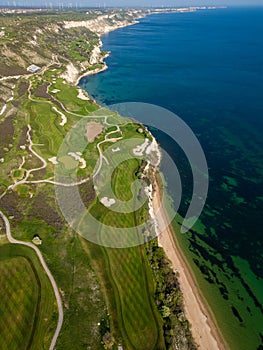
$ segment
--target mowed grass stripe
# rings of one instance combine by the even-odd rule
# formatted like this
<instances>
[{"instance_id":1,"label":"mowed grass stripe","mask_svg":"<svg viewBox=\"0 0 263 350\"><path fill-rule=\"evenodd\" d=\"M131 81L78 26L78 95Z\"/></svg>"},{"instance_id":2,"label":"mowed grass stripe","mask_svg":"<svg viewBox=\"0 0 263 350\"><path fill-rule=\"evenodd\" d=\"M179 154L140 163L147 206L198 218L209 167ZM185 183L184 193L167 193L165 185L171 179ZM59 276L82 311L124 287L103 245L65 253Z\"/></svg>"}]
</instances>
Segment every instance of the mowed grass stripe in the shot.
<instances>
[{"instance_id":1,"label":"mowed grass stripe","mask_svg":"<svg viewBox=\"0 0 263 350\"><path fill-rule=\"evenodd\" d=\"M111 274L111 278L115 292L115 296L119 299L117 302L118 308L119 326L121 329L125 344L128 349L134 349L153 350L159 338L158 329L149 298L148 292L144 278L142 262L137 246L133 248L120 249L108 248L104 248L105 253ZM111 216L111 213L106 214Z\"/></svg>"},{"instance_id":2,"label":"mowed grass stripe","mask_svg":"<svg viewBox=\"0 0 263 350\"><path fill-rule=\"evenodd\" d=\"M12 282L10 283L5 283L5 289L0 289L1 301L5 300L4 304L9 306L5 309L1 308L1 323L5 330L6 331L0 333L0 348L12 349L25 348L25 344L30 343L30 336L33 330L32 316L35 315L36 305L38 301L39 287L35 279L35 275L27 259L20 257L16 257L5 261L0 261L0 285L3 279ZM6 295L5 290L9 290L12 297L5 301ZM8 273L3 276L2 273L4 269Z\"/></svg>"},{"instance_id":3,"label":"mowed grass stripe","mask_svg":"<svg viewBox=\"0 0 263 350\"><path fill-rule=\"evenodd\" d=\"M5 244L0 246L0 300L4 302L0 304L0 349L11 350L20 349L18 350L41 349L48 348L52 339L57 320L57 307L52 287L35 254L30 248L17 245Z\"/></svg>"},{"instance_id":4,"label":"mowed grass stripe","mask_svg":"<svg viewBox=\"0 0 263 350\"><path fill-rule=\"evenodd\" d=\"M121 269L120 269L115 272L119 275L120 279L124 278L126 275L126 281L128 288L128 293L125 294L125 297L131 296L133 299L137 299L137 303L143 300L142 296L145 297L145 296L141 290L142 283L145 283L144 278L144 273L141 259L137 248L118 249L110 252L115 255L111 257L115 260L115 266L121 265ZM119 251L123 251L125 256L121 257L117 256ZM128 257L128 262L127 260Z\"/></svg>"},{"instance_id":5,"label":"mowed grass stripe","mask_svg":"<svg viewBox=\"0 0 263 350\"><path fill-rule=\"evenodd\" d=\"M158 332L152 312L151 306L149 302L144 279L138 268L137 270L139 255L135 256L131 250L136 250L138 247L132 248L126 249L126 255L130 261L128 264L134 267L130 269L124 268L128 266L118 258L118 252L121 249L113 249L105 248L105 251L108 257L111 268L112 276L116 286L120 300L122 319L120 323L125 329L125 332L128 336L130 342L135 349L153 349L158 337Z\"/></svg>"},{"instance_id":6,"label":"mowed grass stripe","mask_svg":"<svg viewBox=\"0 0 263 350\"><path fill-rule=\"evenodd\" d=\"M51 109L51 105L42 103L32 103L31 108L31 112L30 119L32 126L35 131L34 135L38 137L37 143L42 143L46 146L41 147L41 150L45 149L47 155L56 155L56 154L63 139L63 134L64 134L63 130L59 125L61 118Z\"/></svg>"},{"instance_id":7,"label":"mowed grass stripe","mask_svg":"<svg viewBox=\"0 0 263 350\"><path fill-rule=\"evenodd\" d=\"M162 321L154 301L154 291L155 287L151 270L144 256L146 253L141 247L137 247L121 249L103 247L103 242L112 241L116 238L116 229L113 227L134 227L139 222L144 223L148 213L147 203L143 204L141 208L135 213L119 213L103 206L97 198L89 208L89 212L103 224L95 231L102 246L94 249L103 252L104 259L98 263L98 269L104 271L98 273L104 275L102 281L107 289L112 325L112 332L116 340L122 343L124 348L128 350L164 350L165 348L162 326ZM137 178L137 172L141 164L141 160L136 160L132 159L123 162L116 167L111 180L112 189L116 196L125 201L130 200L132 196L131 185ZM85 221L85 214L78 227L82 230L86 229L88 233L90 229ZM139 233L134 229L134 235Z\"/></svg>"}]
</instances>

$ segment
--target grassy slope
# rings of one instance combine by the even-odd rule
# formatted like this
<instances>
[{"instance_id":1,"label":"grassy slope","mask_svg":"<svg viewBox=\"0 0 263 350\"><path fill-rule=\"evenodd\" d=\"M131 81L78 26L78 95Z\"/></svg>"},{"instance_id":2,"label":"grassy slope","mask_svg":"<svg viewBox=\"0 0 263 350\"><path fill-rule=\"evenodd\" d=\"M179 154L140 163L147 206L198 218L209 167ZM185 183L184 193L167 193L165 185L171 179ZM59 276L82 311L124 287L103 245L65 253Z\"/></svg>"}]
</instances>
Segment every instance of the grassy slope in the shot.
<instances>
[{"instance_id":1,"label":"grassy slope","mask_svg":"<svg viewBox=\"0 0 263 350\"><path fill-rule=\"evenodd\" d=\"M13 216L11 223L12 232L16 238L31 241L36 232L44 240L40 248L53 274L62 294L64 306L64 318L63 327L57 345L57 349L68 349L79 348L102 349L99 323L106 317L106 309L100 287L87 255L80 244L79 237L66 227L64 222L59 213L54 200L54 188L50 185L19 185L13 193L8 193L1 201L1 207L8 215ZM32 77L32 98L38 102L28 100L26 88L20 86L28 81L21 81L14 90L15 100L19 105L14 116L10 121L13 131L7 145L12 144L8 149L3 150L5 160L1 170L1 192L14 181L12 177L21 173L18 168L22 161L22 156L25 157L24 169L29 169L40 166L41 162L34 156L31 156L27 148L23 150L19 147L27 144L25 139L26 125L30 123L32 130L32 137L34 142L42 145L33 148L46 159L55 155L61 142L67 131L71 127L80 119L76 116L67 115L68 119L67 125L63 128L59 124L62 118L52 110L53 106L62 111L56 103L33 95L36 88L53 80L52 74L47 74L40 78ZM83 101L77 98L77 88L63 84L63 98L76 102L76 111L83 107ZM40 343L32 349L42 349L42 343L48 348L56 323L56 317L49 325L44 344L42 334L36 334L35 340ZM36 180L51 177L54 172L54 166L48 161L48 166L44 171L32 173L31 179ZM94 103L85 101L85 107L91 106L91 110L98 108ZM56 306L51 296L49 299L56 312ZM34 194L30 200L30 193ZM11 349L19 348L15 346Z\"/></svg>"},{"instance_id":2,"label":"grassy slope","mask_svg":"<svg viewBox=\"0 0 263 350\"><path fill-rule=\"evenodd\" d=\"M0 293L1 303L0 310L1 318L0 329L0 349L26 349L29 347L33 349L48 349L52 335L56 327L57 315L57 309L55 303L55 298L50 283L33 251L27 247L5 244L0 246L0 282L1 286Z\"/></svg>"},{"instance_id":3,"label":"grassy slope","mask_svg":"<svg viewBox=\"0 0 263 350\"><path fill-rule=\"evenodd\" d=\"M104 271L103 279L108 281L107 284L109 289L108 298L112 314L113 332L115 337L128 349L165 349L162 331L162 322L157 310L154 298L155 287L152 273L146 257L144 246L121 249L100 247L95 248L100 258L95 258L98 268ZM132 195L130 188L131 184L136 178L136 173L141 165L139 160L131 159L122 163L116 168L112 177L112 188L118 198L125 201L131 199ZM118 215L106 209L97 200L92 207L92 214L105 224L120 227L127 227L136 226L139 217L144 223L147 212L144 206L135 213ZM93 247L93 257L95 255Z\"/></svg>"},{"instance_id":4,"label":"grassy slope","mask_svg":"<svg viewBox=\"0 0 263 350\"><path fill-rule=\"evenodd\" d=\"M64 308L64 320L62 330L56 346L57 349L85 349L90 347L92 349L101 349L101 339L99 323L106 317L106 310L100 285L92 267L90 260L83 248L78 235L68 228L66 228L54 203L54 191L52 185L46 185L37 189L34 196L30 201L26 198L20 200L20 208L27 203L27 209L23 218L19 221L13 220L12 225L13 234L18 238L30 242L35 234L39 234L42 240L42 245L39 247L52 272L61 292ZM50 335L53 334L51 330Z\"/></svg>"}]
</instances>

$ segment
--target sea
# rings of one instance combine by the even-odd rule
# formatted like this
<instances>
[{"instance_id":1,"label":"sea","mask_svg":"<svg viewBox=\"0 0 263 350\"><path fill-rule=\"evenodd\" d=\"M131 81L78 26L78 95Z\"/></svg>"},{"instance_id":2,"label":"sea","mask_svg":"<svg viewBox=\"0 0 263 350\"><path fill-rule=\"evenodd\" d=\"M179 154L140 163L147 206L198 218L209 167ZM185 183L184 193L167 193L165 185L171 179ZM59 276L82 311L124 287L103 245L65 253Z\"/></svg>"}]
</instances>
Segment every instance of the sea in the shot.
<instances>
[{"instance_id":1,"label":"sea","mask_svg":"<svg viewBox=\"0 0 263 350\"><path fill-rule=\"evenodd\" d=\"M263 7L237 7L182 13L156 14L140 19L138 24L116 30L102 37L104 51L111 51L106 61L109 69L101 73L81 79L80 85L103 106L126 102L142 102L164 107L180 117L192 130L203 148L209 171L209 191L204 209L196 225L186 234L177 233L178 243L193 272L197 283L214 317L216 323L231 350L259 350L263 348L263 175ZM182 180L183 195L178 213L184 217L193 191L191 168L180 147L163 132L153 129L153 133L162 147L170 154L176 164ZM167 169L167 185L170 195L176 197L169 185L169 169ZM167 127L174 122L164 119ZM165 173L165 159L162 167Z\"/></svg>"}]
</instances>

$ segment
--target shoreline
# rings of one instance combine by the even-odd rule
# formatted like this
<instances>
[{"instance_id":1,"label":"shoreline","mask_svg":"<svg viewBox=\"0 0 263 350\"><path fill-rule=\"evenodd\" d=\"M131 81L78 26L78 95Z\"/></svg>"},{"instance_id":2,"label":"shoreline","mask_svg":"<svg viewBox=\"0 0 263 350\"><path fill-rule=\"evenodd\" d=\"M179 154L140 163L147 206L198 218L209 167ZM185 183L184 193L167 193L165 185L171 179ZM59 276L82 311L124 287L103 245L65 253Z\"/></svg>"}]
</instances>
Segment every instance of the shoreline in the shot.
<instances>
[{"instance_id":1,"label":"shoreline","mask_svg":"<svg viewBox=\"0 0 263 350\"><path fill-rule=\"evenodd\" d=\"M101 63L102 63L105 65L101 68L97 68L93 70L84 72L84 73L77 78L73 83L73 86L77 86L81 89L87 93L87 91L81 88L79 85L81 79L86 77L89 76L97 74L104 71L108 69L108 67L106 63L102 61ZM103 59L107 57L106 55ZM99 61L98 63L100 63Z\"/></svg>"},{"instance_id":2,"label":"shoreline","mask_svg":"<svg viewBox=\"0 0 263 350\"><path fill-rule=\"evenodd\" d=\"M132 22L128 22L124 20L124 21L110 27L108 27L98 31L98 28L90 29L99 36L99 45L94 47L101 52L101 48L103 44L101 40L103 36L113 31L140 23L140 19L144 18L151 15L161 14L178 13L183 13L199 11L205 10L226 9L226 6L205 6L201 7L196 6L192 7L179 8L165 9L157 9L149 11L143 12L144 11L130 10L135 14L137 14ZM75 87L80 84L81 79L91 75L95 75L108 69L108 67L104 60L106 58L111 54L108 51L105 55L98 57L96 63L102 63L105 65L101 68L98 68L91 71L87 70L82 72L80 71L78 76L72 82ZM64 22L64 28L78 27L80 23L75 21ZM88 27L90 30L89 25L93 26L93 20L92 21L81 22L84 27Z\"/></svg>"},{"instance_id":3,"label":"shoreline","mask_svg":"<svg viewBox=\"0 0 263 350\"><path fill-rule=\"evenodd\" d=\"M77 77L75 78L73 82L73 86L78 86L81 80L82 79L88 76L98 74L108 69L108 67L105 61L104 61L110 54L110 52L106 52L106 54L98 58L96 64L100 63L104 64L102 68L97 68L91 71L87 70L83 72L79 72L82 73ZM145 15L137 17L136 18L133 22L128 23L126 22L121 24L117 26L113 26L112 28L108 28L108 30L103 33L98 33L94 32L99 36L99 45L94 47L98 49L101 54L101 48L103 45L101 40L103 35L106 35L112 31L134 25L139 23L139 19L146 17L149 14L145 14ZM87 94L88 92L84 90ZM79 88L83 89L79 86Z\"/></svg>"},{"instance_id":4,"label":"shoreline","mask_svg":"<svg viewBox=\"0 0 263 350\"><path fill-rule=\"evenodd\" d=\"M183 299L183 304L186 318L191 326L190 330L194 340L199 350L228 350L227 345L222 335L211 310L200 290L197 285L194 275L186 259L181 251L174 232L174 228L169 226L160 234L158 234L158 245L164 249L166 255L171 262L173 271L179 273L178 279ZM103 63L103 67L89 71L85 71L74 80L73 85L77 86L89 94L86 90L82 89L79 85L82 78L102 72L108 69L107 65L104 61L110 54L108 51L105 55L98 57L97 63ZM160 194L160 189L156 181L155 183L152 197L152 208L153 214L158 211L161 199ZM112 28L102 34L98 34L100 38L112 31L139 23L139 19L153 14L170 13L163 11L144 14L145 15L137 18L131 23L124 23L118 26ZM194 9L188 8L183 11L172 11L175 12L189 12ZM102 44L101 40L98 47L101 53ZM161 213L164 221L166 217L165 212ZM215 7L212 9L221 8L226 7Z\"/></svg>"},{"instance_id":5,"label":"shoreline","mask_svg":"<svg viewBox=\"0 0 263 350\"><path fill-rule=\"evenodd\" d=\"M183 298L183 302L186 318L191 325L190 329L194 340L200 350L226 350L228 349L224 339L220 332L219 326L217 327L209 307L206 302L204 297L198 287L190 267L189 267L185 258L180 250L173 228L169 225L164 231L158 234L158 245L164 249L165 253L171 262L173 271L179 274L178 279ZM161 201L161 197L159 185L155 181L155 190L154 190L152 203L154 212L158 212ZM166 212L161 212L163 220L166 220Z\"/></svg>"}]
</instances>

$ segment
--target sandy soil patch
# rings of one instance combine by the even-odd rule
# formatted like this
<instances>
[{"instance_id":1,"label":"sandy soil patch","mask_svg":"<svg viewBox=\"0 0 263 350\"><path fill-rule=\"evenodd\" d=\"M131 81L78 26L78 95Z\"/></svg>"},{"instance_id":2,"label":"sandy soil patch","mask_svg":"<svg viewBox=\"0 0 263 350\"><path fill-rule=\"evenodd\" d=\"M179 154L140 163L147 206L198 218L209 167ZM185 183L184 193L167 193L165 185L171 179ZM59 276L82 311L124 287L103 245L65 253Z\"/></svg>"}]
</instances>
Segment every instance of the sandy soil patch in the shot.
<instances>
[{"instance_id":1,"label":"sandy soil patch","mask_svg":"<svg viewBox=\"0 0 263 350\"><path fill-rule=\"evenodd\" d=\"M7 105L4 105L1 110L0 112L0 116L3 115L7 107Z\"/></svg>"},{"instance_id":2,"label":"sandy soil patch","mask_svg":"<svg viewBox=\"0 0 263 350\"><path fill-rule=\"evenodd\" d=\"M175 238L172 228L169 225L158 237L159 246L163 247L166 254L172 263L172 267L175 272L179 272L179 276L178 278L183 295L185 312L188 320L192 326L191 330L194 339L201 350L224 350L226 349L221 336L207 307L197 287L193 277L181 253ZM157 213L160 207L161 199L161 195L158 186L155 186L156 190L152 201L154 212ZM166 214L163 209L160 213L162 218L161 220L166 220Z\"/></svg>"},{"instance_id":3,"label":"sandy soil patch","mask_svg":"<svg viewBox=\"0 0 263 350\"><path fill-rule=\"evenodd\" d=\"M89 143L90 142L94 142L97 136L101 134L103 130L103 125L97 122L93 121L89 122L88 122L86 126L86 133L85 135Z\"/></svg>"}]
</instances>

